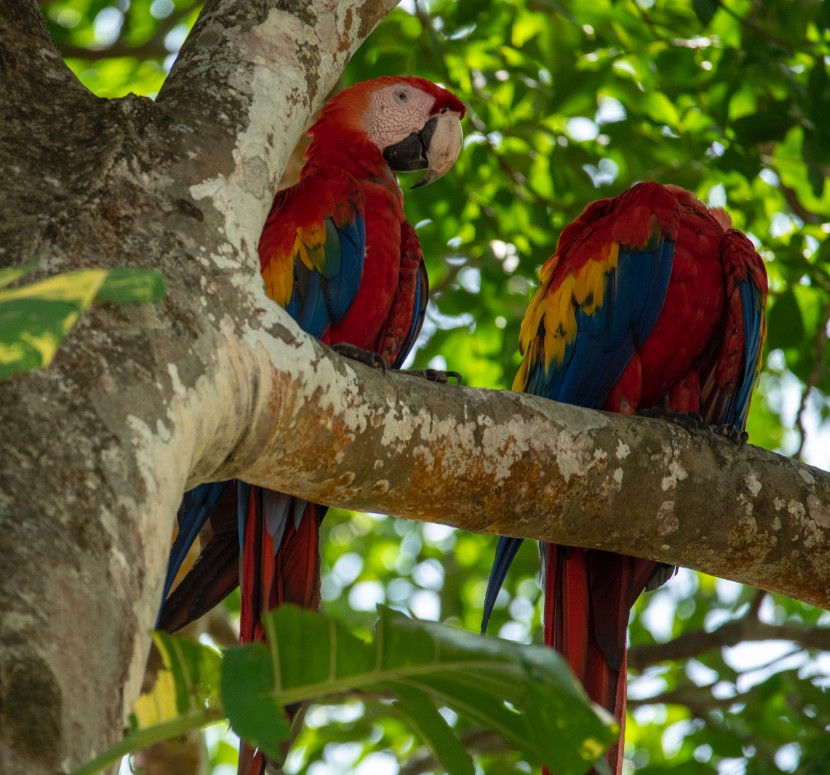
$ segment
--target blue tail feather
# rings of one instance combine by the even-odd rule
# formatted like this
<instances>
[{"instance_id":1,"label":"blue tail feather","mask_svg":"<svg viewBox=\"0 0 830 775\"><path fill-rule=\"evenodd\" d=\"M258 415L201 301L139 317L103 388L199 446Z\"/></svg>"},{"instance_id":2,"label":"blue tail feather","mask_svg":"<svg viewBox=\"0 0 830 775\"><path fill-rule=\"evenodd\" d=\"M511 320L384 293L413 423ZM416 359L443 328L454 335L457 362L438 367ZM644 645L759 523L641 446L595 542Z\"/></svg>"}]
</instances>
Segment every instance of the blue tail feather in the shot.
<instances>
[{"instance_id":1,"label":"blue tail feather","mask_svg":"<svg viewBox=\"0 0 830 775\"><path fill-rule=\"evenodd\" d=\"M494 561L489 578L485 597L481 629L481 634L485 634L487 626L499 592L507 575L508 570L524 539L511 537L499 537Z\"/></svg>"}]
</instances>

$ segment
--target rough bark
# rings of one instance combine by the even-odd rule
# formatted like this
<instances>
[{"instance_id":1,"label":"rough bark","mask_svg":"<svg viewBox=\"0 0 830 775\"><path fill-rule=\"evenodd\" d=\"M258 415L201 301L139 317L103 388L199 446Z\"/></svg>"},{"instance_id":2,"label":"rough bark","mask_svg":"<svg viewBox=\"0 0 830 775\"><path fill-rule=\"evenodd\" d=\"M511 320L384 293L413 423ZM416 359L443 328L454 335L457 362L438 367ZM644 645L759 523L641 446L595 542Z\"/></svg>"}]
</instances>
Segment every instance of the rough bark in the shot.
<instances>
[{"instance_id":1,"label":"rough bark","mask_svg":"<svg viewBox=\"0 0 830 775\"><path fill-rule=\"evenodd\" d=\"M63 773L100 750L117 734L140 681L157 606L174 512L186 486L234 476L326 503L454 524L464 528L615 549L694 567L826 606L830 603L830 476L752 447L738 451L725 440L690 434L666 423L609 416L513 394L433 385L402 375L376 373L338 358L306 336L265 297L258 277L257 240L279 174L312 109L327 91L350 54L392 2L214 0L207 7L158 99L99 100L87 93L63 65L45 31L34 0L0 0L0 170L0 255L3 266L37 260L46 274L89 266L155 266L167 276L169 295L159 306L97 307L76 328L50 368L1 383L0 494L0 772Z\"/></svg>"},{"instance_id":2,"label":"rough bark","mask_svg":"<svg viewBox=\"0 0 830 775\"><path fill-rule=\"evenodd\" d=\"M0 262L5 266L37 261L45 274L92 266L146 266L162 270L170 290L164 304L144 307L99 307L84 318L49 370L16 377L0 385L2 420L0 495L0 772L66 772L101 750L117 736L143 674L175 507L188 478L207 475L234 449L256 404L256 385L245 376L247 346L237 346L247 333L275 323L259 283L256 244L280 173L309 116L337 78L349 55L394 4L391 0L210 0L156 103L136 96L106 102L88 93L62 63L33 0L0 0Z\"/></svg>"}]
</instances>

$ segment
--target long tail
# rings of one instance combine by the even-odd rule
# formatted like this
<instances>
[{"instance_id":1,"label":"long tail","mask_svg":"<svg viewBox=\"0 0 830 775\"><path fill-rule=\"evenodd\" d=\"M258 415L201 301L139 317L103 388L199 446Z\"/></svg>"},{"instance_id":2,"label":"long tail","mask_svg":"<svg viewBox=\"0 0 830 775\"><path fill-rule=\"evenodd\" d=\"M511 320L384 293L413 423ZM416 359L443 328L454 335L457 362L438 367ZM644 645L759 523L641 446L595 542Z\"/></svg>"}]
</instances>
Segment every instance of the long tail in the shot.
<instances>
[{"instance_id":1,"label":"long tail","mask_svg":"<svg viewBox=\"0 0 830 775\"><path fill-rule=\"evenodd\" d=\"M242 548L239 569L241 600L240 640L244 643L265 640L261 616L286 602L308 608L317 609L320 598L320 570L319 529L327 508L280 493L240 483L238 509L239 544ZM265 757L254 748L242 742L240 746L238 775L263 775L267 764ZM298 708L288 708L289 715L293 716Z\"/></svg>"},{"instance_id":2,"label":"long tail","mask_svg":"<svg viewBox=\"0 0 830 775\"><path fill-rule=\"evenodd\" d=\"M652 561L601 551L541 544L545 574L544 641L563 655L593 701L601 705L614 715L620 725L620 738L607 752L607 760L613 772L620 773L622 767L626 696L626 638L630 609L641 593L656 577L663 566Z\"/></svg>"}]
</instances>

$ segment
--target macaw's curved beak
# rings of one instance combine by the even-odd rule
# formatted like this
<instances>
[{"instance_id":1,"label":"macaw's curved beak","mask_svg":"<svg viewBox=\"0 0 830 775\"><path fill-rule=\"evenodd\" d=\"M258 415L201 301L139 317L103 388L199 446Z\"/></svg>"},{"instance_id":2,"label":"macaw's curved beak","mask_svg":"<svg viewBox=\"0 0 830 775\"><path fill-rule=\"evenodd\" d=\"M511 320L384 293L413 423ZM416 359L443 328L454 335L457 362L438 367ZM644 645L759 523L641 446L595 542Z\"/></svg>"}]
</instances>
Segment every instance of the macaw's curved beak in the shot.
<instances>
[{"instance_id":1,"label":"macaw's curved beak","mask_svg":"<svg viewBox=\"0 0 830 775\"><path fill-rule=\"evenodd\" d=\"M423 178L411 188L420 188L442 177L454 164L460 152L463 137L459 113L448 112L432 117L420 132L411 134L399 142L383 150L383 156L394 171L407 172L423 169L428 170Z\"/></svg>"}]
</instances>

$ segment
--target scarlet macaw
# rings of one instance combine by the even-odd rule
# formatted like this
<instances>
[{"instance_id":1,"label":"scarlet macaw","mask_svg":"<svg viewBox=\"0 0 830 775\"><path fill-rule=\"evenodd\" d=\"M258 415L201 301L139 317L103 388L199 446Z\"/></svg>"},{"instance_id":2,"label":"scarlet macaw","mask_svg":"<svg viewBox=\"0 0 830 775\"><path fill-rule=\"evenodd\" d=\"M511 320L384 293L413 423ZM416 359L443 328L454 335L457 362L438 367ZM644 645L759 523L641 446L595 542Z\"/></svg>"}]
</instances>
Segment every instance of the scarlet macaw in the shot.
<instances>
[{"instance_id":1,"label":"scarlet macaw","mask_svg":"<svg viewBox=\"0 0 830 775\"><path fill-rule=\"evenodd\" d=\"M450 91L417 77L382 77L347 88L330 101L308 133L312 137L298 183L276 195L259 242L262 275L268 296L286 309L305 331L332 346L349 345L377 355L387 367L400 368L421 327L428 295L427 277L418 237L403 215L403 196L394 172L427 169L417 187L438 179L452 166L460 150L465 107ZM316 609L320 593L319 527L327 508L241 482L221 482L202 485L187 493L179 512L179 531L170 558L159 627L172 632L206 612L240 583L242 603L240 641L264 640L260 615L286 601ZM190 546L209 521L212 533L197 562L172 593L172 585ZM262 772L262 756L243 746L239 772Z\"/></svg>"},{"instance_id":2,"label":"scarlet macaw","mask_svg":"<svg viewBox=\"0 0 830 775\"><path fill-rule=\"evenodd\" d=\"M733 228L724 210L707 208L687 190L642 182L615 198L594 202L562 232L555 255L542 266L539 285L520 328L520 350L524 356L512 389L580 406L627 414L653 409L700 414L708 424L744 431L753 387L757 379L765 333L766 273L761 259L746 236ZM607 754L611 768L621 771L626 691L626 631L631 607L645 589L655 589L674 573L674 568L652 561L603 551L541 543L544 572L544 642L563 654L592 699L613 713L621 725L620 739ZM501 537L486 594L482 631L486 628L496 597L522 539Z\"/></svg>"}]
</instances>

